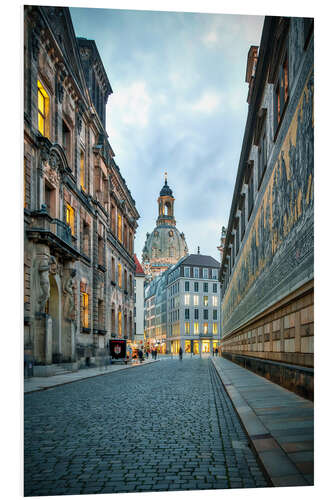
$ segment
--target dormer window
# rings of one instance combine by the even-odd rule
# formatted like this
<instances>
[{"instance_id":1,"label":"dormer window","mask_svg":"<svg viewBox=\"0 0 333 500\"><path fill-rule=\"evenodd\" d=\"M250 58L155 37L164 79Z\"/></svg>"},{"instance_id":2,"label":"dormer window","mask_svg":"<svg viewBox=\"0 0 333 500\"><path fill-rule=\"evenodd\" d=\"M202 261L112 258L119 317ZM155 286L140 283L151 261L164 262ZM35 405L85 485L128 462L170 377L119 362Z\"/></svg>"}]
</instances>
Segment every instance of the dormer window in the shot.
<instances>
[{"instance_id":1,"label":"dormer window","mask_svg":"<svg viewBox=\"0 0 333 500\"><path fill-rule=\"evenodd\" d=\"M274 129L276 134L279 126L284 115L288 100L289 96L289 73L288 58L288 54L287 49L279 67L277 79L275 86L274 97Z\"/></svg>"}]
</instances>

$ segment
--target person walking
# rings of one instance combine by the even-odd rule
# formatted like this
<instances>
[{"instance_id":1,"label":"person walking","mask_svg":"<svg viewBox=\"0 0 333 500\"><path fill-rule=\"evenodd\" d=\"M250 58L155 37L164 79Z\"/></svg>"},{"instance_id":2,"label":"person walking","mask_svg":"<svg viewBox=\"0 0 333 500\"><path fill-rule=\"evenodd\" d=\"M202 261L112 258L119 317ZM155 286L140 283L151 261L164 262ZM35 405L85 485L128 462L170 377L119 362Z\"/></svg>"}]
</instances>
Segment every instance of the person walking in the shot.
<instances>
[{"instance_id":1,"label":"person walking","mask_svg":"<svg viewBox=\"0 0 333 500\"><path fill-rule=\"evenodd\" d=\"M182 361L183 351L181 347L179 349L179 360Z\"/></svg>"},{"instance_id":2,"label":"person walking","mask_svg":"<svg viewBox=\"0 0 333 500\"><path fill-rule=\"evenodd\" d=\"M140 363L142 363L143 359L143 353L141 349L140 348L138 354Z\"/></svg>"}]
</instances>

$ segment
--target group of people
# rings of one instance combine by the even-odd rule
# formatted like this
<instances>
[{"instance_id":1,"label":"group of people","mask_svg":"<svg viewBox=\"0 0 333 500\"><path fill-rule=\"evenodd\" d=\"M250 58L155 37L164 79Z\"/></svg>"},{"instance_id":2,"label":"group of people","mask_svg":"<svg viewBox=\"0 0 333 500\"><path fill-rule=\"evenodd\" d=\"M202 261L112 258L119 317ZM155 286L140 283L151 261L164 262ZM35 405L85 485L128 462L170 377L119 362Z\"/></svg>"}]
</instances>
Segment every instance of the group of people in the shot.
<instances>
[{"instance_id":1,"label":"group of people","mask_svg":"<svg viewBox=\"0 0 333 500\"><path fill-rule=\"evenodd\" d=\"M138 354L138 355L140 362L142 362L145 354L146 360L147 359L149 358L149 350L145 350L145 353L141 350L143 349L139 349ZM157 349L152 349L151 352L152 359L157 359Z\"/></svg>"},{"instance_id":2,"label":"group of people","mask_svg":"<svg viewBox=\"0 0 333 500\"><path fill-rule=\"evenodd\" d=\"M183 351L181 347L180 347L178 352L179 356L179 359L182 360L183 356ZM213 355L218 356L218 350L219 349L215 348L212 353Z\"/></svg>"}]
</instances>

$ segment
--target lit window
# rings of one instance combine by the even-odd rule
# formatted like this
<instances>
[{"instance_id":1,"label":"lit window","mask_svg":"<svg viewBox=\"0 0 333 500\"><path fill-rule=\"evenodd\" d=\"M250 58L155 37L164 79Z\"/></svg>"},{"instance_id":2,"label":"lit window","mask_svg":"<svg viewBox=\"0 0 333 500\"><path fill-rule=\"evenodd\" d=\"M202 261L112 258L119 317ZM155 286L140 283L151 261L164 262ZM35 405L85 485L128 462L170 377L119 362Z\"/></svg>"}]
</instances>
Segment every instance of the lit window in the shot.
<instances>
[{"instance_id":1,"label":"lit window","mask_svg":"<svg viewBox=\"0 0 333 500\"><path fill-rule=\"evenodd\" d=\"M217 328L217 323L213 323L213 334L217 334L218 329Z\"/></svg>"},{"instance_id":2,"label":"lit window","mask_svg":"<svg viewBox=\"0 0 333 500\"><path fill-rule=\"evenodd\" d=\"M218 303L218 298L215 294L212 298L212 305L215 307L217 307Z\"/></svg>"},{"instance_id":3,"label":"lit window","mask_svg":"<svg viewBox=\"0 0 333 500\"><path fill-rule=\"evenodd\" d=\"M189 322L185 322L185 334L189 334L190 332L190 324Z\"/></svg>"},{"instance_id":4,"label":"lit window","mask_svg":"<svg viewBox=\"0 0 333 500\"><path fill-rule=\"evenodd\" d=\"M194 324L194 334L198 334L199 332L199 324L200 323L196 322Z\"/></svg>"},{"instance_id":5,"label":"lit window","mask_svg":"<svg viewBox=\"0 0 333 500\"><path fill-rule=\"evenodd\" d=\"M120 263L118 263L118 285L120 289L122 286L122 267Z\"/></svg>"},{"instance_id":6,"label":"lit window","mask_svg":"<svg viewBox=\"0 0 333 500\"><path fill-rule=\"evenodd\" d=\"M122 333L122 313L119 309L118 314L118 336L121 337Z\"/></svg>"},{"instance_id":7,"label":"lit window","mask_svg":"<svg viewBox=\"0 0 333 500\"><path fill-rule=\"evenodd\" d=\"M185 305L190 305L190 296L189 294L185 294L184 297L184 301Z\"/></svg>"},{"instance_id":8,"label":"lit window","mask_svg":"<svg viewBox=\"0 0 333 500\"><path fill-rule=\"evenodd\" d=\"M203 326L203 330L204 334L208 334L208 323L204 323Z\"/></svg>"},{"instance_id":9,"label":"lit window","mask_svg":"<svg viewBox=\"0 0 333 500\"><path fill-rule=\"evenodd\" d=\"M194 306L198 306L199 304L199 297L198 295L194 295L193 298L194 302Z\"/></svg>"},{"instance_id":10,"label":"lit window","mask_svg":"<svg viewBox=\"0 0 333 500\"><path fill-rule=\"evenodd\" d=\"M120 214L118 214L118 238L121 243L122 241L122 218Z\"/></svg>"},{"instance_id":11,"label":"lit window","mask_svg":"<svg viewBox=\"0 0 333 500\"><path fill-rule=\"evenodd\" d=\"M82 304L82 327L87 328L88 328L88 311L89 301L88 294L86 293L82 293Z\"/></svg>"},{"instance_id":12,"label":"lit window","mask_svg":"<svg viewBox=\"0 0 333 500\"><path fill-rule=\"evenodd\" d=\"M208 296L203 296L203 304L206 308L208 305Z\"/></svg>"},{"instance_id":13,"label":"lit window","mask_svg":"<svg viewBox=\"0 0 333 500\"><path fill-rule=\"evenodd\" d=\"M38 93L38 129L41 134L46 137L49 137L48 123L49 109L49 96L45 89L39 80L37 81Z\"/></svg>"},{"instance_id":14,"label":"lit window","mask_svg":"<svg viewBox=\"0 0 333 500\"><path fill-rule=\"evenodd\" d=\"M74 235L75 231L75 215L74 208L72 207L68 204L66 204L66 223L70 226L72 235Z\"/></svg>"}]
</instances>

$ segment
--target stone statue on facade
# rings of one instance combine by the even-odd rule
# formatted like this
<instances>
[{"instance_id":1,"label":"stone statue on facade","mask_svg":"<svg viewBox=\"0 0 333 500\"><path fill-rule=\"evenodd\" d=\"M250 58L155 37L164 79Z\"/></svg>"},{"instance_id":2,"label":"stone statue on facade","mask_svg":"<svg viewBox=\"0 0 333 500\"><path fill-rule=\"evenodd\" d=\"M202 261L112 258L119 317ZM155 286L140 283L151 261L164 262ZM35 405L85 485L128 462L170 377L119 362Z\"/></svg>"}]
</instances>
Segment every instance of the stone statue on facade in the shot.
<instances>
[{"instance_id":1,"label":"stone statue on facade","mask_svg":"<svg viewBox=\"0 0 333 500\"><path fill-rule=\"evenodd\" d=\"M65 301L65 315L68 320L74 320L75 318L75 304L74 295L75 281L74 279L76 275L76 270L72 269L69 277L65 283L64 287Z\"/></svg>"},{"instance_id":2,"label":"stone statue on facade","mask_svg":"<svg viewBox=\"0 0 333 500\"><path fill-rule=\"evenodd\" d=\"M44 311L47 300L49 299L50 291L49 273L50 267L50 261L47 257L43 257L40 261L38 266L39 286L40 291L39 295L38 304L38 312L42 313Z\"/></svg>"}]
</instances>

